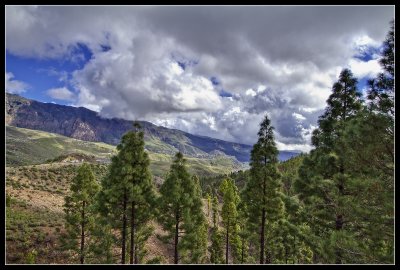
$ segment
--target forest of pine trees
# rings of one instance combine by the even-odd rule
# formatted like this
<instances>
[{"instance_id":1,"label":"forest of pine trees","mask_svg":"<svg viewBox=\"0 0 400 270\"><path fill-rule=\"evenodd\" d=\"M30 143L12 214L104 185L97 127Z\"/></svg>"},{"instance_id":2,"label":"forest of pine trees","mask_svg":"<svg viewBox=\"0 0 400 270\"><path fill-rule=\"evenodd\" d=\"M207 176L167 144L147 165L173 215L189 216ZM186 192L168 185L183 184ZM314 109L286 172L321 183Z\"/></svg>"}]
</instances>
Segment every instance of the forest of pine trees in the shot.
<instances>
[{"instance_id":1,"label":"forest of pine trees","mask_svg":"<svg viewBox=\"0 0 400 270\"><path fill-rule=\"evenodd\" d=\"M278 162L278 153L270 118L266 114L260 125L258 139L251 152L250 169L211 179L201 179L189 173L183 153L177 153L160 189L155 188L149 168L150 160L144 148L144 132L138 124L123 136L117 148L118 154L113 157L106 177L97 182L87 163L82 165L72 183L69 196L65 198L66 231L62 237L63 248L69 251L75 263L99 263L142 264L147 253L145 243L151 235L155 234L153 224L157 223L161 225L166 234L158 237L173 249L173 263L178 264L315 264L319 263L328 264L389 264L394 262L394 21L383 45L383 51L380 63L384 71L368 82L368 92L365 100L357 86L357 80L349 69L343 69L333 86L324 113L319 117L317 129L312 134L313 151L282 163Z\"/></svg>"}]
</instances>

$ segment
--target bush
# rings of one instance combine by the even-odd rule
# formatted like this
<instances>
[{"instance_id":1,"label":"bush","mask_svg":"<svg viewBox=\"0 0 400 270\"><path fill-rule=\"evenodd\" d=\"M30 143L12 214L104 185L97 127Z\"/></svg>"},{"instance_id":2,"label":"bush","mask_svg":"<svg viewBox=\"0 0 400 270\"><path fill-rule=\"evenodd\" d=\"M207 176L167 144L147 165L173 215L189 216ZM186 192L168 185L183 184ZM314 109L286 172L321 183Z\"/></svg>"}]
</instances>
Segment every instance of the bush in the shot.
<instances>
[{"instance_id":1,"label":"bush","mask_svg":"<svg viewBox=\"0 0 400 270\"><path fill-rule=\"evenodd\" d=\"M37 255L37 251L35 249L31 249L33 250L29 251L26 257L26 263L29 264L35 264L36 262Z\"/></svg>"}]
</instances>

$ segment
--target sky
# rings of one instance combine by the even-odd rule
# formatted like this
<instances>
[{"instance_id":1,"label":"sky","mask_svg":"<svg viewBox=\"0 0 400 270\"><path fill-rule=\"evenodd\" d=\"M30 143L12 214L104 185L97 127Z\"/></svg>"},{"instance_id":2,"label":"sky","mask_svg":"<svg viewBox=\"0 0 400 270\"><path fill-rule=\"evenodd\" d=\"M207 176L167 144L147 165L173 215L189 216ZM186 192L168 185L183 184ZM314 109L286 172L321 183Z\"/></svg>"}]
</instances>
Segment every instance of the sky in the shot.
<instances>
[{"instance_id":1,"label":"sky","mask_svg":"<svg viewBox=\"0 0 400 270\"><path fill-rule=\"evenodd\" d=\"M279 150L296 150L307 152L311 149L311 133L317 126L318 116L323 113L334 82L343 68L350 68L357 80L359 91L366 95L366 81L381 71L379 60L382 46L394 15L394 6L107 6L6 6L6 62L5 85L6 92L13 93L35 100L73 106L81 106L96 111L104 118L116 117L131 120L145 120L155 124L196 134L251 145L256 142L260 123L267 113L273 125L276 143Z\"/></svg>"}]
</instances>

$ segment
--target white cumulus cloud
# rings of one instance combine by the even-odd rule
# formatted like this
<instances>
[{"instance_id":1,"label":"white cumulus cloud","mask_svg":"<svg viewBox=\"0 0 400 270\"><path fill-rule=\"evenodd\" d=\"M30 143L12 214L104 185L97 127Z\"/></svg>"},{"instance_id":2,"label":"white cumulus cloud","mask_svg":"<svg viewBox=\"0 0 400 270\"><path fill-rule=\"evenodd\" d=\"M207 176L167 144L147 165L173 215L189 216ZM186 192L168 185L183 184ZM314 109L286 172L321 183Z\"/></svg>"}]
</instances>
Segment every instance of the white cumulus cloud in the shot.
<instances>
[{"instance_id":1,"label":"white cumulus cloud","mask_svg":"<svg viewBox=\"0 0 400 270\"><path fill-rule=\"evenodd\" d=\"M73 101L75 98L74 93L65 87L60 87L62 88L52 88L47 90L46 93L49 96L54 99L61 100L69 101Z\"/></svg>"},{"instance_id":2,"label":"white cumulus cloud","mask_svg":"<svg viewBox=\"0 0 400 270\"><path fill-rule=\"evenodd\" d=\"M382 72L382 69L379 63L379 59L374 59L367 61L363 61L359 59L354 58L349 60L349 67L353 73L354 77L361 78L366 77L371 78L376 77L376 75L380 72Z\"/></svg>"},{"instance_id":3,"label":"white cumulus cloud","mask_svg":"<svg viewBox=\"0 0 400 270\"><path fill-rule=\"evenodd\" d=\"M5 75L5 88L6 92L16 94L20 94L26 92L26 90L30 88L30 85L24 82L20 81L14 79L14 77L13 73L9 72L6 72Z\"/></svg>"}]
</instances>

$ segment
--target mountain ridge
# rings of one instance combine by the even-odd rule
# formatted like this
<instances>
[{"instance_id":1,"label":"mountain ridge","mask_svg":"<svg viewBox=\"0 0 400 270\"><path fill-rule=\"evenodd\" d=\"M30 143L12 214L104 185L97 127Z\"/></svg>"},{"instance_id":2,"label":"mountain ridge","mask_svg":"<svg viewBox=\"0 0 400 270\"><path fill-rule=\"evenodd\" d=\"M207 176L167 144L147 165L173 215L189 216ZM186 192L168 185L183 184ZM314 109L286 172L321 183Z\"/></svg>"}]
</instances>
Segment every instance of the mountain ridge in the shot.
<instances>
[{"instance_id":1,"label":"mountain ridge","mask_svg":"<svg viewBox=\"0 0 400 270\"><path fill-rule=\"evenodd\" d=\"M15 94L6 93L6 124L13 126L55 133L80 140L96 142L102 142L113 145L117 145L122 135L127 131L131 129L133 121L117 118L105 118L101 116L96 112L83 107L75 107L50 103L45 103L30 99L25 98ZM138 121L141 125L145 134L146 148L156 153L173 154L179 151L186 155L194 157L206 157L213 151L219 151L228 156L234 157L241 162L249 162L252 146L249 145L226 141L202 135L196 135L176 129L172 129L156 125L147 121ZM293 151L280 151L279 160L285 160L300 153Z\"/></svg>"}]
</instances>

